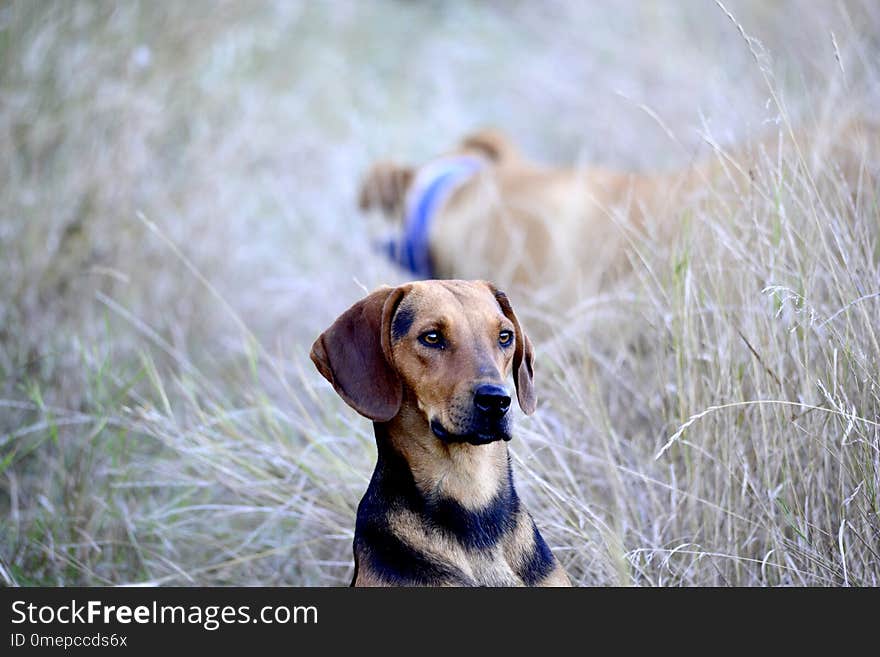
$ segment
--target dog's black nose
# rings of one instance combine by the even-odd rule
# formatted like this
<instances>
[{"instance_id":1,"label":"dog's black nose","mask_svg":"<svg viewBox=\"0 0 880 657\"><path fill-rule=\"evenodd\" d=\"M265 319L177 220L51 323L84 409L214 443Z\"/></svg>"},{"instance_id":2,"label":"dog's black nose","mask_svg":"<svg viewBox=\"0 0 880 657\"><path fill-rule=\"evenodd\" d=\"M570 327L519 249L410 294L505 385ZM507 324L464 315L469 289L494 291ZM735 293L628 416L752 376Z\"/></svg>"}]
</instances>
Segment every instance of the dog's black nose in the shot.
<instances>
[{"instance_id":1,"label":"dog's black nose","mask_svg":"<svg viewBox=\"0 0 880 657\"><path fill-rule=\"evenodd\" d=\"M506 389L501 386L490 384L482 384L477 386L474 392L474 402L477 409L484 413L498 417L502 416L509 410L511 399Z\"/></svg>"}]
</instances>

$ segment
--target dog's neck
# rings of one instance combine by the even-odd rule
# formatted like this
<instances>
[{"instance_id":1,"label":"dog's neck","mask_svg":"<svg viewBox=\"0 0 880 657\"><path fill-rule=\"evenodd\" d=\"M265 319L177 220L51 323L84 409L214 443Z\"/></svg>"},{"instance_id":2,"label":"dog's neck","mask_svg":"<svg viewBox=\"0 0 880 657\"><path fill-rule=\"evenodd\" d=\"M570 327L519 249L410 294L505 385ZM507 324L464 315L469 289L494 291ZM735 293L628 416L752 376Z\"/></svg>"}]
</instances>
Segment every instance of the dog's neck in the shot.
<instances>
[{"instance_id":1,"label":"dog's neck","mask_svg":"<svg viewBox=\"0 0 880 657\"><path fill-rule=\"evenodd\" d=\"M513 494L507 446L502 440L483 445L444 442L433 433L423 413L412 405L404 404L399 414L388 423L374 423L380 460L386 464L395 463L407 467L420 494L427 498L444 498L453 500L466 509L482 509L500 495Z\"/></svg>"},{"instance_id":2,"label":"dog's neck","mask_svg":"<svg viewBox=\"0 0 880 657\"><path fill-rule=\"evenodd\" d=\"M439 158L421 167L417 173L406 195L403 232L399 239L392 240L388 249L388 253L394 261L420 278L427 279L434 278L434 269L430 252L429 237L432 223L439 210L456 189L473 177L485 164L484 159L472 154L459 155Z\"/></svg>"}]
</instances>

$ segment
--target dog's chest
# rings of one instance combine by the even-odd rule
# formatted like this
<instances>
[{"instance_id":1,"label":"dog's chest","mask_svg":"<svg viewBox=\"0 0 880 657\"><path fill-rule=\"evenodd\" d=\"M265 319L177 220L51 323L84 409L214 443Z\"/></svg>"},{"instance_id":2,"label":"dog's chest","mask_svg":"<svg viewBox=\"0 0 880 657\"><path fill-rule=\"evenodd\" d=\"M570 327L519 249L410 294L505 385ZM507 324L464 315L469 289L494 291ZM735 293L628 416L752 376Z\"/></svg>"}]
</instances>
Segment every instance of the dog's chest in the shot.
<instances>
[{"instance_id":1,"label":"dog's chest","mask_svg":"<svg viewBox=\"0 0 880 657\"><path fill-rule=\"evenodd\" d=\"M511 538L510 531L476 523L468 523L470 531L442 516L438 520L410 510L398 509L385 514L383 523L388 530L388 534L376 534L371 552L377 554L383 552L382 546L394 543L401 546L398 558L388 565L395 579L418 581L435 585L508 586L523 585L523 581L509 561L506 547Z\"/></svg>"},{"instance_id":2,"label":"dog's chest","mask_svg":"<svg viewBox=\"0 0 880 657\"><path fill-rule=\"evenodd\" d=\"M516 573L506 559L500 546L491 550L467 554L467 562L461 569L473 578L473 583L478 586L506 587L515 586L523 586L523 581Z\"/></svg>"}]
</instances>

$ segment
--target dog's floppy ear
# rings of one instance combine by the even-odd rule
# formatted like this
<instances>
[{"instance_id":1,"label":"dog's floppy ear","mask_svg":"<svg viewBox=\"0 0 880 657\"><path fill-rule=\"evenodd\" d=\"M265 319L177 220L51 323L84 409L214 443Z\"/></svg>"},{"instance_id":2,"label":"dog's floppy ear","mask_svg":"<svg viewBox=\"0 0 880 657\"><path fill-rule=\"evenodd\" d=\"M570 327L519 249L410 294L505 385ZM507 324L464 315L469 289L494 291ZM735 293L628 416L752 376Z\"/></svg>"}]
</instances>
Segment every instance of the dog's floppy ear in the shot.
<instances>
[{"instance_id":1,"label":"dog's floppy ear","mask_svg":"<svg viewBox=\"0 0 880 657\"><path fill-rule=\"evenodd\" d=\"M498 130L490 128L485 128L468 135L461 141L460 148L479 152L493 162L512 161L520 158L519 151L506 135Z\"/></svg>"},{"instance_id":2,"label":"dog's floppy ear","mask_svg":"<svg viewBox=\"0 0 880 657\"><path fill-rule=\"evenodd\" d=\"M399 413L403 392L402 384L390 360L390 321L404 294L404 289L384 286L356 303L338 317L332 325L316 339L309 355L319 371L333 386L342 399L360 414L377 422L387 422Z\"/></svg>"},{"instance_id":3,"label":"dog's floppy ear","mask_svg":"<svg viewBox=\"0 0 880 657\"><path fill-rule=\"evenodd\" d=\"M517 317L505 293L496 289L490 283L490 287L504 314L514 325L516 342L513 360L513 372L519 405L525 414L530 415L535 411L537 401L534 389L534 353L531 341L522 329Z\"/></svg>"}]
</instances>

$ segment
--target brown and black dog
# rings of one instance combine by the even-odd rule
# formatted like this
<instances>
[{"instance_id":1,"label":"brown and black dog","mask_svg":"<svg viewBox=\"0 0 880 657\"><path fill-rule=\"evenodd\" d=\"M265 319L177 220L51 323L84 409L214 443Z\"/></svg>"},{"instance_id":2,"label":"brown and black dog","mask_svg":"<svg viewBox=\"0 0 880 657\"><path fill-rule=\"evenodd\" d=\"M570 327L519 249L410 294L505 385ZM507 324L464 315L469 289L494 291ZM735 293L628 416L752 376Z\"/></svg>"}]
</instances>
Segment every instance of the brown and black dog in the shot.
<instances>
[{"instance_id":1,"label":"brown and black dog","mask_svg":"<svg viewBox=\"0 0 880 657\"><path fill-rule=\"evenodd\" d=\"M378 289L349 308L315 341L310 354L319 371L354 410L373 421L378 449L378 460L368 488L358 507L354 543L354 586L570 586L568 578L515 493L507 441L511 440L510 397L505 381L512 371L519 405L527 415L535 411L532 346L505 294L484 281L430 280Z\"/></svg>"}]
</instances>

